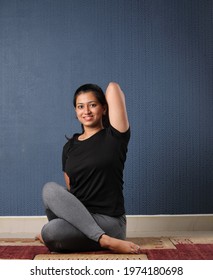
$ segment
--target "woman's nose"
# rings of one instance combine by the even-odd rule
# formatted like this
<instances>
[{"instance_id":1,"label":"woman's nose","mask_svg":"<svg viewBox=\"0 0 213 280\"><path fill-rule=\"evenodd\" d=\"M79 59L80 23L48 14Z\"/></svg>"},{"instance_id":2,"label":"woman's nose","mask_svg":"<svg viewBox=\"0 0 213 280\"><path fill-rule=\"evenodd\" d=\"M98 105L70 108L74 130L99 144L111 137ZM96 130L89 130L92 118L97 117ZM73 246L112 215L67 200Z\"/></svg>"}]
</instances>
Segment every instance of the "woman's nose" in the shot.
<instances>
[{"instance_id":1,"label":"woman's nose","mask_svg":"<svg viewBox=\"0 0 213 280\"><path fill-rule=\"evenodd\" d=\"M84 113L89 114L91 113L90 108L89 104L88 106L87 104L84 109Z\"/></svg>"}]
</instances>

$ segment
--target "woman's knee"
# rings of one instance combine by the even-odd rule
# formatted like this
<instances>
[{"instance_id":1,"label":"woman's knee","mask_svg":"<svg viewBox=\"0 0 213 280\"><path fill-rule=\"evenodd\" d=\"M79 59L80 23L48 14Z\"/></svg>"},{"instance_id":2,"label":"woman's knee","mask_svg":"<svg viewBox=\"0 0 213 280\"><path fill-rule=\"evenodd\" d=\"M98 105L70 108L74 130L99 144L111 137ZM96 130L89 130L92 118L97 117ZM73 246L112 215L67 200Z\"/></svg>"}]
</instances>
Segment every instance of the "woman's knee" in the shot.
<instances>
[{"instance_id":1,"label":"woman's knee","mask_svg":"<svg viewBox=\"0 0 213 280\"><path fill-rule=\"evenodd\" d=\"M49 182L45 184L42 190L42 197L44 202L48 201L48 199L53 199L51 198L55 197L56 193L58 188L61 187L61 186L54 182Z\"/></svg>"},{"instance_id":2,"label":"woman's knee","mask_svg":"<svg viewBox=\"0 0 213 280\"><path fill-rule=\"evenodd\" d=\"M47 183L43 186L42 193L44 197L45 195L50 193L51 192L56 188L57 184L54 182L49 182Z\"/></svg>"},{"instance_id":3,"label":"woman's knee","mask_svg":"<svg viewBox=\"0 0 213 280\"><path fill-rule=\"evenodd\" d=\"M60 242L58 242L57 234L57 230L54 226L54 223L49 223L45 225L44 225L41 231L41 236L43 240L45 245L47 246L50 251L59 251L61 246L60 247Z\"/></svg>"}]
</instances>

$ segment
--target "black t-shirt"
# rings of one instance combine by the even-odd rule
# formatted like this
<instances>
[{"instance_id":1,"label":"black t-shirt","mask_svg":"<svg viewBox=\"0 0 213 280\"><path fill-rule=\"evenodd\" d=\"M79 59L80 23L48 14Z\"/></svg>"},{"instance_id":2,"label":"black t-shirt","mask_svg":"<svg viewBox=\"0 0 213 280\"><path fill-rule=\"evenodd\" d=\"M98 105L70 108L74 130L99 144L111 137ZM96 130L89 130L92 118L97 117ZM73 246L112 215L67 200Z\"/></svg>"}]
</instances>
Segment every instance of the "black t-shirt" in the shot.
<instances>
[{"instance_id":1,"label":"black t-shirt","mask_svg":"<svg viewBox=\"0 0 213 280\"><path fill-rule=\"evenodd\" d=\"M70 183L71 187L70 192L74 194L86 207L90 212L103 214L111 216L119 216L125 214L123 191L123 171L126 158L127 148L130 137L130 128L126 133L121 133L111 126L100 131L84 141L77 140L80 134L76 134L63 146L62 163L63 171L66 172L70 179Z\"/></svg>"}]
</instances>

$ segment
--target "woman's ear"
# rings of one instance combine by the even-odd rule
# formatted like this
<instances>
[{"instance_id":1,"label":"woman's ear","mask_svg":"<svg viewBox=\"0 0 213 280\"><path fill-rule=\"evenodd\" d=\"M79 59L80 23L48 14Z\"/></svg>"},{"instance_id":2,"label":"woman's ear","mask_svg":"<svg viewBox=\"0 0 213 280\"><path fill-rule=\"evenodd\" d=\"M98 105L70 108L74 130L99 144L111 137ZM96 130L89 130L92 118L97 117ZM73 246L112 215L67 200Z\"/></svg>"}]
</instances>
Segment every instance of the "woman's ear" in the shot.
<instances>
[{"instance_id":1,"label":"woman's ear","mask_svg":"<svg viewBox=\"0 0 213 280\"><path fill-rule=\"evenodd\" d=\"M103 108L103 115L106 115L107 113L107 105L104 105Z\"/></svg>"}]
</instances>

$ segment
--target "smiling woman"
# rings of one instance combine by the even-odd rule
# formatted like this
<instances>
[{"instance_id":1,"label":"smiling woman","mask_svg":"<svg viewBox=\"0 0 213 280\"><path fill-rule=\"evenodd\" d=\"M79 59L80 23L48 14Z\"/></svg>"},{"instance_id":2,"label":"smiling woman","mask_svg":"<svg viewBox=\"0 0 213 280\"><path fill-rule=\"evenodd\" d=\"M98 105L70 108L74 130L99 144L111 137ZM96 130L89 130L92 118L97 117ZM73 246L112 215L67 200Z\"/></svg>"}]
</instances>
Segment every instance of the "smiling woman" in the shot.
<instances>
[{"instance_id":1,"label":"smiling woman","mask_svg":"<svg viewBox=\"0 0 213 280\"><path fill-rule=\"evenodd\" d=\"M83 126L84 128L84 133L77 139L82 140L86 139L103 128L102 117L106 113L107 107L106 105L102 105L94 95L92 92L86 92L88 93L80 94L76 99L77 104L76 107L76 114L78 119Z\"/></svg>"},{"instance_id":2,"label":"smiling woman","mask_svg":"<svg viewBox=\"0 0 213 280\"><path fill-rule=\"evenodd\" d=\"M98 113L98 117L97 122L94 123L93 127L97 125L99 127L98 130L109 126L108 110L108 106L104 93L100 87L96 85L92 84L86 84L84 85L79 87L76 91L74 95L73 102L74 108L75 106L76 114L78 119L82 125L82 129L83 133L85 132L84 121L86 120L90 120L95 113L96 118ZM81 116L84 112L84 118L81 119Z\"/></svg>"},{"instance_id":3,"label":"smiling woman","mask_svg":"<svg viewBox=\"0 0 213 280\"><path fill-rule=\"evenodd\" d=\"M126 221L123 192L123 173L130 133L124 95L118 84L114 83L110 83L104 96L102 89L96 85L88 84L82 86L76 90L73 102L77 117L82 126L83 130L81 134L76 134L64 145L62 157L62 163L67 189L52 182L45 185L43 189L43 200L49 222L42 228L41 237L48 248L52 251L83 251L100 250L104 248L120 253L140 253L140 247L132 242L125 241L126 233Z\"/></svg>"}]
</instances>

